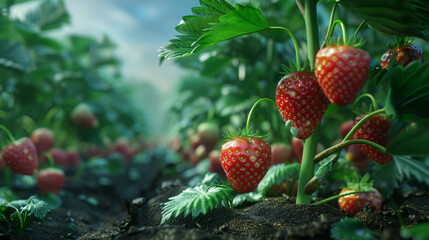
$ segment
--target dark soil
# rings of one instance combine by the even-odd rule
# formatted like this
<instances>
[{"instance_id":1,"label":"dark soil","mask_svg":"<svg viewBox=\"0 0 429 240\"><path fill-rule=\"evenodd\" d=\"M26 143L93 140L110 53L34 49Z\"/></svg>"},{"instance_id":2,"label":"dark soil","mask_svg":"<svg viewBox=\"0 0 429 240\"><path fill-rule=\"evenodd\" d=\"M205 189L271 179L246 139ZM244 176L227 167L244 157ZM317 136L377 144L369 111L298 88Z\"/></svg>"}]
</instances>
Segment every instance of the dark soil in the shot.
<instances>
[{"instance_id":1,"label":"dark soil","mask_svg":"<svg viewBox=\"0 0 429 240\"><path fill-rule=\"evenodd\" d=\"M7 223L0 223L0 239L32 239L37 240L56 239L75 239L90 240L112 239L116 240L131 239L251 239L330 239L330 230L337 221L346 215L337 208L336 201L319 206L313 205L294 205L295 199L285 196L273 198L243 207L230 210L223 208L193 219L191 217L172 219L160 226L162 205L168 198L179 194L186 187L178 180L172 180L166 181L165 167L161 167L156 160L149 164L130 164L124 173L115 175L86 174L82 179L68 177L65 189L61 195L62 205L58 208L52 210L44 223L34 222L28 227L23 238L18 238L16 230L9 230ZM406 226L429 221L429 192L410 192L394 200L398 211L393 210L391 203L386 203L381 213L369 208L359 213L354 217L369 228L381 234L381 239L399 239L400 216ZM140 172L140 178L131 180L129 176L129 169ZM17 193L28 196L36 189L31 190L13 189ZM108 179L111 184L100 184Z\"/></svg>"}]
</instances>

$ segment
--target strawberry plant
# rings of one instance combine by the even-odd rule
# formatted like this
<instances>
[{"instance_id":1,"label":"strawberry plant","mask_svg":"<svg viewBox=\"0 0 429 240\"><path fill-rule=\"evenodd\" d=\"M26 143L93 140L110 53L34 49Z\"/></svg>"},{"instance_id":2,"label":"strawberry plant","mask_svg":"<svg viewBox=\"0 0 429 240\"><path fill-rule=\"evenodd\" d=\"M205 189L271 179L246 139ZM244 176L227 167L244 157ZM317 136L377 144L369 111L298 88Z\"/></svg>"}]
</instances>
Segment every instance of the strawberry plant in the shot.
<instances>
[{"instance_id":1,"label":"strawberry plant","mask_svg":"<svg viewBox=\"0 0 429 240\"><path fill-rule=\"evenodd\" d=\"M429 117L424 108L429 102L427 77L429 72L429 64L423 63L421 51L416 48L412 58L400 59L405 53L394 54L397 58L390 57L389 67L383 70L379 67L380 61L365 51L366 46L363 40L357 40L368 25L374 32L396 37L398 44L404 43L405 38L411 37L425 41L429 40L428 34L429 18L426 13L429 9L427 1L395 1L387 3L383 1L361 1L345 0L320 2L320 6L331 2L332 10L322 45L320 39L317 7L319 1L314 0L296 1L303 15L307 40L306 63L302 67L299 45L292 31L282 26L270 26L270 18L265 17L259 5L237 3L234 7L224 0L200 0L201 7L193 8L193 15L184 17L182 22L175 28L180 34L168 44L161 48L160 60L190 56L198 52L204 52L209 47L234 38L250 34L267 34L280 30L286 32L292 41L295 51L296 61L289 60L289 66L284 66L285 74L278 83L275 91L268 94L275 97L280 114L291 134L303 142L302 160L298 180L297 204L307 204L311 202L312 195L334 170L343 149L353 145L358 145L362 152L379 167L387 166L397 170L387 173L396 181L414 172L417 180L425 184L429 184L425 177L429 175L417 169L417 165L424 171L429 170L428 165L412 157L429 155L424 143L428 138L426 121ZM334 111L345 112L349 115L360 115L352 126L348 126L341 140L316 155L316 151L319 141L323 139L324 127ZM340 7L347 9L361 17L361 23L357 26L347 26L336 16ZM248 163L248 155L233 156L233 150L227 146L222 154L227 166L233 158L242 157L244 165ZM233 185L239 182L240 175L224 165L227 175L235 173L235 178L228 176ZM340 25L342 35L338 41L334 41L335 27ZM356 108L367 97L372 103L370 107ZM250 152L250 148L245 147L235 150L237 154ZM355 29L353 35L349 40L347 27ZM396 177L395 171L400 171L399 166L405 172ZM243 105L237 105L236 111L241 111ZM343 117L342 120L351 120L351 117ZM245 173L248 168L239 166ZM412 63L402 64L410 59ZM276 124L275 115L271 121ZM235 187L240 191L249 192L240 188ZM283 136L274 132L274 136Z\"/></svg>"}]
</instances>

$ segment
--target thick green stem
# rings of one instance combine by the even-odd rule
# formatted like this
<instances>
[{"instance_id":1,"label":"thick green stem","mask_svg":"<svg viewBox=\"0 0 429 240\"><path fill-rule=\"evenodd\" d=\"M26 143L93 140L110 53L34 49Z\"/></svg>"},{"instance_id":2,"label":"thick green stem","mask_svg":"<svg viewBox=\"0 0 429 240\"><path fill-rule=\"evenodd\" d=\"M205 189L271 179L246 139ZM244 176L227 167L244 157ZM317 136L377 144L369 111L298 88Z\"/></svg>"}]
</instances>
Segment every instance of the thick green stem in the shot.
<instances>
[{"instance_id":1,"label":"thick green stem","mask_svg":"<svg viewBox=\"0 0 429 240\"><path fill-rule=\"evenodd\" d=\"M313 159L316 153L320 131L320 126L317 126L313 134L307 139L304 144L303 154L300 172L299 177L297 198L296 199L296 204L309 204L311 201L311 195L304 194L304 188L307 183L314 175L314 171L315 165ZM311 66L313 69L315 62L315 57L319 48L318 26L317 21L317 0L304 0L305 8L305 22L307 38L308 54L308 58Z\"/></svg>"},{"instance_id":2,"label":"thick green stem","mask_svg":"<svg viewBox=\"0 0 429 240\"><path fill-rule=\"evenodd\" d=\"M355 144L365 144L373 147L379 150L384 153L386 152L386 148L376 143L367 140L361 139L354 139L352 140L344 141L325 150L321 152L314 157L314 163L317 163L321 161L327 157L332 154L340 151L344 148L350 145Z\"/></svg>"},{"instance_id":3,"label":"thick green stem","mask_svg":"<svg viewBox=\"0 0 429 240\"><path fill-rule=\"evenodd\" d=\"M296 200L296 204L309 204L311 201L311 195L305 194L304 190L307 183L311 180L314 175L315 165L313 159L316 153L320 131L320 124L314 132L311 137L306 140L304 144L303 154L302 159L299 177L297 197Z\"/></svg>"}]
</instances>

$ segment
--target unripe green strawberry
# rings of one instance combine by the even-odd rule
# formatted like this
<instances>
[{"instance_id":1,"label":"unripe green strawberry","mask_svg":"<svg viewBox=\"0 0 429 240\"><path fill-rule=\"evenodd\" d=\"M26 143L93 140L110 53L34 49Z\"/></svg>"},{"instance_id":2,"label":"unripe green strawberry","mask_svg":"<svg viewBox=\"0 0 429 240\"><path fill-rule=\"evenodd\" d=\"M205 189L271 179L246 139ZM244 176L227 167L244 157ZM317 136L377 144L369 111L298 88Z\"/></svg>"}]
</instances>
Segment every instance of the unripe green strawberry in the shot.
<instances>
[{"instance_id":1,"label":"unripe green strawberry","mask_svg":"<svg viewBox=\"0 0 429 240\"><path fill-rule=\"evenodd\" d=\"M417 60L423 63L424 59L424 54L423 50L420 45L416 44L406 44L389 50L382 55L381 60L381 65L383 69L387 68L393 56L396 56L396 61L404 67L405 67L410 63L413 61Z\"/></svg>"},{"instance_id":2,"label":"unripe green strawberry","mask_svg":"<svg viewBox=\"0 0 429 240\"><path fill-rule=\"evenodd\" d=\"M366 193L360 193L347 195L339 198L338 201L341 210L345 211L349 215L353 216L367 206L374 207L377 211L381 211L382 205L382 197L379 191L374 188L370 188L366 190L372 191L374 192ZM339 194L343 194L356 191L360 191L360 189L352 190L353 189L344 188Z\"/></svg>"},{"instance_id":3,"label":"unripe green strawberry","mask_svg":"<svg viewBox=\"0 0 429 240\"><path fill-rule=\"evenodd\" d=\"M221 154L221 163L228 179L236 190L242 193L250 192L254 190L265 175L271 164L271 147L262 139L255 137L238 137L229 141L222 145Z\"/></svg>"},{"instance_id":4,"label":"unripe green strawberry","mask_svg":"<svg viewBox=\"0 0 429 240\"><path fill-rule=\"evenodd\" d=\"M50 129L46 128L38 128L33 131L30 138L36 147L38 155L39 154L40 156L40 154L49 150L53 147L55 142L55 138L53 133Z\"/></svg>"},{"instance_id":5,"label":"unripe green strawberry","mask_svg":"<svg viewBox=\"0 0 429 240\"><path fill-rule=\"evenodd\" d=\"M37 186L42 194L53 193L57 195L58 195L63 188L65 180L65 176L63 171L59 169L53 168L48 168L46 169L40 170L37 175L36 182Z\"/></svg>"},{"instance_id":6,"label":"unripe green strawberry","mask_svg":"<svg viewBox=\"0 0 429 240\"><path fill-rule=\"evenodd\" d=\"M200 124L199 123L197 130L198 135L202 144L205 146L207 151L209 152L214 149L215 146L219 138L219 129L216 123L210 122L204 122Z\"/></svg>"},{"instance_id":7,"label":"unripe green strawberry","mask_svg":"<svg viewBox=\"0 0 429 240\"><path fill-rule=\"evenodd\" d=\"M2 153L2 158L5 163L14 173L26 175L33 175L34 171L36 171L38 167L38 160L37 155L36 148L33 143L29 138L22 138L9 144L3 148Z\"/></svg>"},{"instance_id":8,"label":"unripe green strawberry","mask_svg":"<svg viewBox=\"0 0 429 240\"><path fill-rule=\"evenodd\" d=\"M362 139L371 141L376 143L382 146L386 147L388 143L388 138L390 131L392 123L391 121L385 119L385 115L375 115L363 124L354 134L353 138L358 139ZM384 153L377 149L373 147L369 146L365 144L360 144L360 147L367 157L376 162L380 164L385 164L389 163L392 159L392 154ZM359 122L364 116L363 114L355 119L355 123Z\"/></svg>"},{"instance_id":9,"label":"unripe green strawberry","mask_svg":"<svg viewBox=\"0 0 429 240\"><path fill-rule=\"evenodd\" d=\"M318 84L315 76L313 72L294 72L285 76L279 81L276 92L276 100L277 106L287 126L295 137L302 139L310 137L316 127L319 123L329 105L329 101Z\"/></svg>"},{"instance_id":10,"label":"unripe green strawberry","mask_svg":"<svg viewBox=\"0 0 429 240\"><path fill-rule=\"evenodd\" d=\"M367 53L351 46L331 46L320 49L317 54L315 64L316 68L315 72L318 82L326 95L332 103L340 105L347 105L353 103L363 85L365 84L368 76L370 64L370 58Z\"/></svg>"}]
</instances>

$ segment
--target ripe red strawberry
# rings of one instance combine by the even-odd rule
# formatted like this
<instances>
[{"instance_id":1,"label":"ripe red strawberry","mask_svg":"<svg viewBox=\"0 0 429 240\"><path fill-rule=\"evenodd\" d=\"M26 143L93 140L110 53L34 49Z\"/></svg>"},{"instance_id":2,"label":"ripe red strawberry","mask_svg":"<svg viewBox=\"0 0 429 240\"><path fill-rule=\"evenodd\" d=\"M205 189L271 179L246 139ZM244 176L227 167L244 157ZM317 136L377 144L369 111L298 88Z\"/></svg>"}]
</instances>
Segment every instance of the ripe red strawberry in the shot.
<instances>
[{"instance_id":1,"label":"ripe red strawberry","mask_svg":"<svg viewBox=\"0 0 429 240\"><path fill-rule=\"evenodd\" d=\"M54 146L55 140L53 132L49 129L47 128L38 128L33 131L30 138L36 147L38 155L49 150Z\"/></svg>"},{"instance_id":2,"label":"ripe red strawberry","mask_svg":"<svg viewBox=\"0 0 429 240\"><path fill-rule=\"evenodd\" d=\"M209 153L208 157L210 162L209 168L211 173L216 173L221 177L226 178L225 172L222 167L220 159L220 151L218 150L213 150Z\"/></svg>"},{"instance_id":3,"label":"ripe red strawberry","mask_svg":"<svg viewBox=\"0 0 429 240\"><path fill-rule=\"evenodd\" d=\"M350 131L354 126L355 125L353 120L349 120L344 122L340 125L339 130L341 138L344 138Z\"/></svg>"},{"instance_id":4,"label":"ripe red strawberry","mask_svg":"<svg viewBox=\"0 0 429 240\"><path fill-rule=\"evenodd\" d=\"M271 166L278 164L280 164L286 162L292 163L294 161L292 160L294 154L292 148L289 144L283 143L275 143L271 145L271 149L272 157Z\"/></svg>"},{"instance_id":5,"label":"ripe red strawberry","mask_svg":"<svg viewBox=\"0 0 429 240\"><path fill-rule=\"evenodd\" d=\"M265 175L269 168L271 163L271 147L262 139L255 137L237 137L222 145L221 154L221 163L229 181L238 192L245 193L250 192L255 189Z\"/></svg>"},{"instance_id":6,"label":"ripe red strawberry","mask_svg":"<svg viewBox=\"0 0 429 240\"><path fill-rule=\"evenodd\" d=\"M387 51L382 55L381 60L381 65L383 69L387 68L393 56L396 56L396 62L400 63L403 67L406 67L411 61L419 60L422 64L424 60L424 54L423 50L420 45L416 44L406 44Z\"/></svg>"},{"instance_id":7,"label":"ripe red strawberry","mask_svg":"<svg viewBox=\"0 0 429 240\"><path fill-rule=\"evenodd\" d=\"M29 138L22 138L9 144L3 148L2 152L2 156L3 160L8 167L15 173L26 175L33 175L35 170L37 170L38 166L38 161L37 157L36 148L33 143Z\"/></svg>"},{"instance_id":8,"label":"ripe red strawberry","mask_svg":"<svg viewBox=\"0 0 429 240\"><path fill-rule=\"evenodd\" d=\"M386 147L388 143L388 137L391 127L391 121L385 119L385 115L375 115L363 124L354 134L353 138L358 139L363 139L371 141ZM380 164L385 164L389 163L392 159L392 154L384 153L379 150L365 144L360 144L360 147L367 157ZM355 123L356 123L365 116L363 114L355 119Z\"/></svg>"},{"instance_id":9,"label":"ripe red strawberry","mask_svg":"<svg viewBox=\"0 0 429 240\"><path fill-rule=\"evenodd\" d=\"M287 126L295 137L302 139L306 139L311 135L323 116L329 105L329 101L318 84L315 76L313 72L294 72L285 76L279 81L276 92L276 100L277 106Z\"/></svg>"},{"instance_id":10,"label":"ripe red strawberry","mask_svg":"<svg viewBox=\"0 0 429 240\"><path fill-rule=\"evenodd\" d=\"M93 112L90 106L84 103L81 103L74 108L71 115L72 119L77 125L90 128L94 128L98 126L98 120L94 113Z\"/></svg>"},{"instance_id":11,"label":"ripe red strawberry","mask_svg":"<svg viewBox=\"0 0 429 240\"><path fill-rule=\"evenodd\" d=\"M197 128L197 132L201 142L206 148L207 151L209 152L214 149L215 146L219 138L219 129L216 123L210 122L204 122L200 124L199 124Z\"/></svg>"},{"instance_id":12,"label":"ripe red strawberry","mask_svg":"<svg viewBox=\"0 0 429 240\"><path fill-rule=\"evenodd\" d=\"M40 170L37 175L36 184L42 194L53 193L57 195L58 195L63 188L65 180L65 176L63 171L59 169L53 168L49 168L41 170Z\"/></svg>"},{"instance_id":13,"label":"ripe red strawberry","mask_svg":"<svg viewBox=\"0 0 429 240\"><path fill-rule=\"evenodd\" d=\"M57 148L56 148L48 151L47 154L50 154L52 157L55 164L64 167L64 168L68 166L68 160L66 152L64 150ZM46 164L49 163L48 157L44 156L40 159L40 163L42 164Z\"/></svg>"},{"instance_id":14,"label":"ripe red strawberry","mask_svg":"<svg viewBox=\"0 0 429 240\"><path fill-rule=\"evenodd\" d=\"M320 49L317 54L315 64L316 68L315 72L318 82L326 95L332 103L340 105L347 105L353 103L358 93L366 81L369 73L370 59L369 55L363 51L350 46L331 46Z\"/></svg>"},{"instance_id":15,"label":"ripe red strawberry","mask_svg":"<svg viewBox=\"0 0 429 240\"><path fill-rule=\"evenodd\" d=\"M80 156L78 152L74 150L71 150L66 153L67 154L67 158L68 166L75 167L75 168L79 166L81 162L81 160Z\"/></svg>"},{"instance_id":16,"label":"ripe red strawberry","mask_svg":"<svg viewBox=\"0 0 429 240\"><path fill-rule=\"evenodd\" d=\"M343 210L350 215L353 216L367 206L374 207L377 211L381 211L382 205L382 197L378 190L374 188L370 188L366 190L373 191L369 193L364 193L352 194L338 198L338 202L341 210ZM339 194L343 194L356 191L361 191L358 189L355 190L347 188L344 188Z\"/></svg>"}]
</instances>

